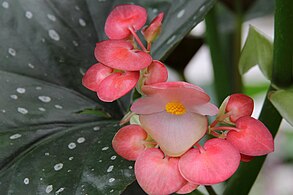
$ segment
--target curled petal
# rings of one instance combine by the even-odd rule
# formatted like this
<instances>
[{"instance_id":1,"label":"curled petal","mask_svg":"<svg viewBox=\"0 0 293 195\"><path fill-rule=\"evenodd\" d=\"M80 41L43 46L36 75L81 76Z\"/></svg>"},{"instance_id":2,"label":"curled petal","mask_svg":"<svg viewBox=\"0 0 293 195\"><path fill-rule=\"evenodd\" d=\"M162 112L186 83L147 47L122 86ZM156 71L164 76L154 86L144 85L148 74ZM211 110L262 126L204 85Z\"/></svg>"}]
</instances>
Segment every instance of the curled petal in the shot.
<instances>
[{"instance_id":1,"label":"curled petal","mask_svg":"<svg viewBox=\"0 0 293 195\"><path fill-rule=\"evenodd\" d=\"M98 61L112 68L121 70L132 71L137 71L142 69L145 68L150 65L152 61L152 57L149 54L139 50L134 49L133 45L128 41L124 40L106 40L96 44L95 52L95 56Z\"/></svg>"},{"instance_id":2,"label":"curled petal","mask_svg":"<svg viewBox=\"0 0 293 195\"><path fill-rule=\"evenodd\" d=\"M148 74L147 78L145 82L146 85L162 82L163 82L167 81L168 77L168 73L167 69L164 64L159 61L155 60L153 60L153 61L149 67L148 68Z\"/></svg>"},{"instance_id":3,"label":"curled petal","mask_svg":"<svg viewBox=\"0 0 293 195\"><path fill-rule=\"evenodd\" d=\"M139 72L123 72L125 73L119 72L117 72L112 74L103 80L100 84L97 93L98 97L103 101L107 102L111 102L121 97L127 93L132 89L133 89L138 81L139 77Z\"/></svg>"},{"instance_id":4,"label":"curled petal","mask_svg":"<svg viewBox=\"0 0 293 195\"><path fill-rule=\"evenodd\" d=\"M177 194L186 194L190 193L196 189L197 189L199 185L188 182L187 184L186 184L180 189L175 193Z\"/></svg>"},{"instance_id":5,"label":"curled petal","mask_svg":"<svg viewBox=\"0 0 293 195\"><path fill-rule=\"evenodd\" d=\"M144 28L143 27L142 33L144 36L147 42L149 42L149 43L154 41L160 33L161 31L162 19L163 21L164 14L165 13L161 12L154 18L148 27Z\"/></svg>"},{"instance_id":6,"label":"curled petal","mask_svg":"<svg viewBox=\"0 0 293 195\"><path fill-rule=\"evenodd\" d=\"M231 121L234 122L241 117L246 116L251 116L252 113L254 108L254 104L253 99L246 95L242 94L234 94L229 97L226 107L226 112L230 112L231 113L230 118Z\"/></svg>"},{"instance_id":7,"label":"curled petal","mask_svg":"<svg viewBox=\"0 0 293 195\"><path fill-rule=\"evenodd\" d=\"M203 137L206 132L208 123L206 117L198 114L191 113L187 113L180 115L176 115L165 112L158 113L147 115L140 115L140 121L142 126L147 132L159 145L165 154L172 157L176 157L181 155L194 145L197 141Z\"/></svg>"},{"instance_id":8,"label":"curled petal","mask_svg":"<svg viewBox=\"0 0 293 195\"><path fill-rule=\"evenodd\" d=\"M99 85L103 79L104 79L108 76L113 72L113 69L106 66L100 63L96 63L98 64L93 65L89 68L85 74L82 79L82 84L87 88L93 91L98 91Z\"/></svg>"},{"instance_id":9,"label":"curled petal","mask_svg":"<svg viewBox=\"0 0 293 195\"><path fill-rule=\"evenodd\" d=\"M262 122L249 116L239 118L236 122L236 126L239 131L229 131L229 132L226 139L236 147L240 152L241 153L250 156L259 156L267 154L274 151L274 143L273 138L270 132Z\"/></svg>"},{"instance_id":10,"label":"curled petal","mask_svg":"<svg viewBox=\"0 0 293 195\"><path fill-rule=\"evenodd\" d=\"M147 18L147 13L145 9L143 7L135 5L130 5L124 4L126 5L120 5L115 7L108 17L105 24L105 32L107 36L111 39L123 39L127 37L131 34L128 28L132 28L136 31L140 29L146 22Z\"/></svg>"},{"instance_id":11,"label":"curled petal","mask_svg":"<svg viewBox=\"0 0 293 195\"><path fill-rule=\"evenodd\" d=\"M217 138L208 140L204 145L203 148L194 148L185 153L179 160L179 169L183 177L188 181L192 183L203 185L210 185L219 183L224 181L231 177L237 169L240 163L240 154L236 148L231 144L228 141Z\"/></svg>"},{"instance_id":12,"label":"curled petal","mask_svg":"<svg viewBox=\"0 0 293 195\"><path fill-rule=\"evenodd\" d=\"M112 141L112 144L113 148L119 155L128 160L136 160L139 155L145 150L145 141L147 138L147 133L138 125L129 125L122 128L117 132Z\"/></svg>"},{"instance_id":13,"label":"curled petal","mask_svg":"<svg viewBox=\"0 0 293 195\"><path fill-rule=\"evenodd\" d=\"M139 184L145 192L149 194L159 195L165 195L174 193L186 184L186 180L180 175L178 168L178 158L174 158L164 157L164 153L159 149L155 148L151 148L145 150L137 159L135 163L135 172L136 178Z\"/></svg>"},{"instance_id":14,"label":"curled petal","mask_svg":"<svg viewBox=\"0 0 293 195\"><path fill-rule=\"evenodd\" d=\"M250 162L254 157L255 156L250 156L242 154L241 155L241 161L244 162Z\"/></svg>"}]
</instances>

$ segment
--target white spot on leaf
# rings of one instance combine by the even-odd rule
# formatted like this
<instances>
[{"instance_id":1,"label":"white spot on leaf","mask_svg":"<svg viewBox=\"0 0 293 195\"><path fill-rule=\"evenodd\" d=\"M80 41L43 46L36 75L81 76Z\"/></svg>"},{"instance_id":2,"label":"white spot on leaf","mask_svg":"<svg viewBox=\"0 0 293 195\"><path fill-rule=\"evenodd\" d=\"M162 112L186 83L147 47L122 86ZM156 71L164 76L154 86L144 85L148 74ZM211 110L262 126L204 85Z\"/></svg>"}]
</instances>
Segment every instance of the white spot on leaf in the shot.
<instances>
[{"instance_id":1,"label":"white spot on leaf","mask_svg":"<svg viewBox=\"0 0 293 195\"><path fill-rule=\"evenodd\" d=\"M51 191L52 193L53 187L53 185L48 185L46 188L45 192L49 194Z\"/></svg>"},{"instance_id":2,"label":"white spot on leaf","mask_svg":"<svg viewBox=\"0 0 293 195\"><path fill-rule=\"evenodd\" d=\"M60 40L60 36L59 35L55 30L51 29L48 31L48 33L50 38L56 41L59 41Z\"/></svg>"},{"instance_id":3,"label":"white spot on leaf","mask_svg":"<svg viewBox=\"0 0 293 195\"><path fill-rule=\"evenodd\" d=\"M177 18L180 18L185 14L185 10L184 9L182 10L179 12L178 11Z\"/></svg>"},{"instance_id":4,"label":"white spot on leaf","mask_svg":"<svg viewBox=\"0 0 293 195\"><path fill-rule=\"evenodd\" d=\"M115 155L114 155L109 159L114 160L118 157Z\"/></svg>"},{"instance_id":5,"label":"white spot on leaf","mask_svg":"<svg viewBox=\"0 0 293 195\"><path fill-rule=\"evenodd\" d=\"M32 69L36 68L35 67L33 64L29 63L28 62L28 67Z\"/></svg>"},{"instance_id":6,"label":"white spot on leaf","mask_svg":"<svg viewBox=\"0 0 293 195\"><path fill-rule=\"evenodd\" d=\"M74 159L74 157L70 157L68 158L70 161Z\"/></svg>"},{"instance_id":7,"label":"white spot on leaf","mask_svg":"<svg viewBox=\"0 0 293 195\"><path fill-rule=\"evenodd\" d=\"M77 47L79 45L77 41L74 40L72 41L73 45Z\"/></svg>"},{"instance_id":8,"label":"white spot on leaf","mask_svg":"<svg viewBox=\"0 0 293 195\"><path fill-rule=\"evenodd\" d=\"M170 44L175 40L176 36L177 35L173 35L167 42L167 44Z\"/></svg>"},{"instance_id":9,"label":"white spot on leaf","mask_svg":"<svg viewBox=\"0 0 293 195\"><path fill-rule=\"evenodd\" d=\"M85 25L86 27L86 24L85 19L84 21L81 17L79 20L79 24L84 27Z\"/></svg>"},{"instance_id":10,"label":"white spot on leaf","mask_svg":"<svg viewBox=\"0 0 293 195\"><path fill-rule=\"evenodd\" d=\"M115 178L110 178L109 181L111 183L115 181Z\"/></svg>"},{"instance_id":11,"label":"white spot on leaf","mask_svg":"<svg viewBox=\"0 0 293 195\"><path fill-rule=\"evenodd\" d=\"M24 88L17 88L16 91L21 94L25 93L26 91L26 89Z\"/></svg>"},{"instance_id":12,"label":"white spot on leaf","mask_svg":"<svg viewBox=\"0 0 293 195\"><path fill-rule=\"evenodd\" d=\"M25 178L23 182L24 182L24 184L28 185L29 183L29 178Z\"/></svg>"},{"instance_id":13,"label":"white spot on leaf","mask_svg":"<svg viewBox=\"0 0 293 195\"><path fill-rule=\"evenodd\" d=\"M97 126L92 129L95 131L97 131L101 129L99 128L101 127Z\"/></svg>"},{"instance_id":14,"label":"white spot on leaf","mask_svg":"<svg viewBox=\"0 0 293 195\"><path fill-rule=\"evenodd\" d=\"M52 99L48 96L39 96L38 99L43 102L46 103L50 102L51 100Z\"/></svg>"},{"instance_id":15,"label":"white spot on leaf","mask_svg":"<svg viewBox=\"0 0 293 195\"><path fill-rule=\"evenodd\" d=\"M76 148L76 144L73 142L72 142L68 144L68 148L71 149L72 149Z\"/></svg>"},{"instance_id":16,"label":"white spot on leaf","mask_svg":"<svg viewBox=\"0 0 293 195\"><path fill-rule=\"evenodd\" d=\"M55 105L54 104L55 108L59 109L63 109L64 108L60 105Z\"/></svg>"},{"instance_id":17,"label":"white spot on leaf","mask_svg":"<svg viewBox=\"0 0 293 195\"><path fill-rule=\"evenodd\" d=\"M41 107L40 107L37 109L43 112L47 111L46 110L45 108Z\"/></svg>"},{"instance_id":18,"label":"white spot on leaf","mask_svg":"<svg viewBox=\"0 0 293 195\"><path fill-rule=\"evenodd\" d=\"M107 170L108 173L112 171L114 167L113 165L110 165Z\"/></svg>"},{"instance_id":19,"label":"white spot on leaf","mask_svg":"<svg viewBox=\"0 0 293 195\"><path fill-rule=\"evenodd\" d=\"M59 163L55 165L54 166L54 170L57 171L61 170L63 167L63 163Z\"/></svg>"},{"instance_id":20,"label":"white spot on leaf","mask_svg":"<svg viewBox=\"0 0 293 195\"><path fill-rule=\"evenodd\" d=\"M56 21L56 17L55 16L51 14L47 14L48 19L55 22Z\"/></svg>"},{"instance_id":21,"label":"white spot on leaf","mask_svg":"<svg viewBox=\"0 0 293 195\"><path fill-rule=\"evenodd\" d=\"M77 143L81 143L85 142L85 138L83 137L81 137L77 139Z\"/></svg>"},{"instance_id":22,"label":"white spot on leaf","mask_svg":"<svg viewBox=\"0 0 293 195\"><path fill-rule=\"evenodd\" d=\"M16 95L10 95L11 99L15 99L14 100L18 99L18 96Z\"/></svg>"},{"instance_id":23,"label":"white spot on leaf","mask_svg":"<svg viewBox=\"0 0 293 195\"><path fill-rule=\"evenodd\" d=\"M26 11L25 16L26 18L31 19L33 16L32 12L28 11Z\"/></svg>"},{"instance_id":24,"label":"white spot on leaf","mask_svg":"<svg viewBox=\"0 0 293 195\"><path fill-rule=\"evenodd\" d=\"M22 114L27 114L28 112L28 110L24 108L20 107L19 108L18 106L17 111Z\"/></svg>"},{"instance_id":25,"label":"white spot on leaf","mask_svg":"<svg viewBox=\"0 0 293 195\"><path fill-rule=\"evenodd\" d=\"M16 52L13 48L9 48L8 51L8 53L12 56L16 56Z\"/></svg>"},{"instance_id":26,"label":"white spot on leaf","mask_svg":"<svg viewBox=\"0 0 293 195\"><path fill-rule=\"evenodd\" d=\"M109 147L104 147L103 146L102 151L105 151L109 149Z\"/></svg>"},{"instance_id":27,"label":"white spot on leaf","mask_svg":"<svg viewBox=\"0 0 293 195\"><path fill-rule=\"evenodd\" d=\"M61 187L63 188L59 188L55 193L55 195L57 195L63 191L64 191L65 188Z\"/></svg>"},{"instance_id":28,"label":"white spot on leaf","mask_svg":"<svg viewBox=\"0 0 293 195\"><path fill-rule=\"evenodd\" d=\"M2 6L3 8L8 9L9 7L9 3L5 1L3 1Z\"/></svg>"},{"instance_id":29,"label":"white spot on leaf","mask_svg":"<svg viewBox=\"0 0 293 195\"><path fill-rule=\"evenodd\" d=\"M38 87L37 85L36 90L41 90L43 88L39 86Z\"/></svg>"}]
</instances>

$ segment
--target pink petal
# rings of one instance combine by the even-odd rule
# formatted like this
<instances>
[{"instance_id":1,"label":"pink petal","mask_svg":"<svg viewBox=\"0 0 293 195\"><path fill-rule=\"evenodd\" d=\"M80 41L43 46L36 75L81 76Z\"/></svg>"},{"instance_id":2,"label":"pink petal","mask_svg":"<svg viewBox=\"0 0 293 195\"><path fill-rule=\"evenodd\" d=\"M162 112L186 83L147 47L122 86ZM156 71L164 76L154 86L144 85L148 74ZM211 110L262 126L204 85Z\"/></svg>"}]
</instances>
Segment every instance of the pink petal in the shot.
<instances>
[{"instance_id":1,"label":"pink petal","mask_svg":"<svg viewBox=\"0 0 293 195\"><path fill-rule=\"evenodd\" d=\"M87 71L83 77L82 80L82 84L87 88L93 91L97 91L99 87L100 82L108 76L113 72L113 69L106 66L100 63L99 63L92 65Z\"/></svg>"},{"instance_id":2,"label":"pink petal","mask_svg":"<svg viewBox=\"0 0 293 195\"><path fill-rule=\"evenodd\" d=\"M161 29L162 21L165 13L161 12L154 18L148 27L144 28L143 27L142 33L144 36L146 41L149 42L149 43L154 41L160 33Z\"/></svg>"},{"instance_id":3,"label":"pink petal","mask_svg":"<svg viewBox=\"0 0 293 195\"><path fill-rule=\"evenodd\" d=\"M197 189L199 185L190 183L189 181L187 184L186 184L180 189L175 193L178 194L186 194L190 193L196 189Z\"/></svg>"},{"instance_id":4,"label":"pink petal","mask_svg":"<svg viewBox=\"0 0 293 195\"><path fill-rule=\"evenodd\" d=\"M126 72L124 73L118 72L112 74L103 80L100 84L97 93L98 97L103 101L107 102L111 102L123 96L127 93L132 89L133 89L138 81L139 77L139 72Z\"/></svg>"},{"instance_id":5,"label":"pink petal","mask_svg":"<svg viewBox=\"0 0 293 195\"><path fill-rule=\"evenodd\" d=\"M206 117L198 114L191 113L187 113L180 115L176 115L165 112L161 112L153 114L145 115L140 115L140 121L142 126L147 132L159 145L166 155L174 157L180 156L196 143L200 139L203 137L206 132L208 123Z\"/></svg>"},{"instance_id":6,"label":"pink petal","mask_svg":"<svg viewBox=\"0 0 293 195\"><path fill-rule=\"evenodd\" d=\"M184 185L186 184L186 180L180 175L178 168L178 158L172 158L164 157L163 153L160 149L154 148L146 149L137 159L135 163L135 172L136 178L139 184L146 193L154 195L165 195L173 193L180 189Z\"/></svg>"},{"instance_id":7,"label":"pink petal","mask_svg":"<svg viewBox=\"0 0 293 195\"><path fill-rule=\"evenodd\" d=\"M212 116L217 114L218 112L218 108L214 105L208 102L208 103L198 105L194 104L194 100L192 99L187 99L189 100L185 100L185 106L189 112L197 113L203 115L207 115Z\"/></svg>"},{"instance_id":8,"label":"pink petal","mask_svg":"<svg viewBox=\"0 0 293 195\"><path fill-rule=\"evenodd\" d=\"M254 108L254 103L252 98L243 94L234 94L230 96L226 106L226 110L227 112L231 112L230 120L233 122L234 122L241 117L246 116L251 116L252 113Z\"/></svg>"},{"instance_id":9,"label":"pink petal","mask_svg":"<svg viewBox=\"0 0 293 195\"><path fill-rule=\"evenodd\" d=\"M179 169L183 177L187 180L192 183L203 185L210 185L219 183L224 181L231 177L237 169L240 163L240 155L237 149L231 144L228 141L217 138L215 138L207 141L201 149L195 148L191 149L182 156L179 161Z\"/></svg>"},{"instance_id":10,"label":"pink petal","mask_svg":"<svg viewBox=\"0 0 293 195\"><path fill-rule=\"evenodd\" d=\"M234 145L235 147L239 149L240 153L250 156L259 156L267 154L274 151L274 143L273 138L270 132L262 122L253 118L249 116L244 116L246 117L242 117L236 121L236 126L238 130L239 128L239 132L234 131L230 131L227 135L227 141L228 141Z\"/></svg>"},{"instance_id":11,"label":"pink petal","mask_svg":"<svg viewBox=\"0 0 293 195\"><path fill-rule=\"evenodd\" d=\"M126 5L120 5L114 8L107 18L105 25L105 32L107 36L111 39L123 39L127 37L131 34L129 30L130 27L133 27L135 31L139 30L146 22L147 18L147 14L146 10L142 7L135 5L130 5L124 4Z\"/></svg>"},{"instance_id":12,"label":"pink petal","mask_svg":"<svg viewBox=\"0 0 293 195\"><path fill-rule=\"evenodd\" d=\"M137 99L132 105L130 109L131 111L136 113L139 114L150 114L164 111L165 109L166 104L168 103L168 99L166 99L162 98L159 94L157 95L149 96L149 97L147 96Z\"/></svg>"},{"instance_id":13,"label":"pink petal","mask_svg":"<svg viewBox=\"0 0 293 195\"><path fill-rule=\"evenodd\" d=\"M167 69L164 64L159 61L155 60L153 60L153 61L149 67L148 68L148 74L147 78L145 82L146 85L162 82L163 82L167 81L168 77L168 73Z\"/></svg>"},{"instance_id":14,"label":"pink petal","mask_svg":"<svg viewBox=\"0 0 293 195\"><path fill-rule=\"evenodd\" d=\"M134 49L133 45L128 41L124 40L105 40L107 41L103 41L96 44L95 52L95 56L98 61L112 68L121 70L132 71L136 71L145 68L150 65L152 61L152 57L148 54L142 51Z\"/></svg>"},{"instance_id":15,"label":"pink petal","mask_svg":"<svg viewBox=\"0 0 293 195\"><path fill-rule=\"evenodd\" d=\"M122 128L117 132L112 141L112 144L113 148L119 155L128 160L136 160L139 155L145 150L145 140L147 137L147 133L138 125L129 125Z\"/></svg>"}]
</instances>

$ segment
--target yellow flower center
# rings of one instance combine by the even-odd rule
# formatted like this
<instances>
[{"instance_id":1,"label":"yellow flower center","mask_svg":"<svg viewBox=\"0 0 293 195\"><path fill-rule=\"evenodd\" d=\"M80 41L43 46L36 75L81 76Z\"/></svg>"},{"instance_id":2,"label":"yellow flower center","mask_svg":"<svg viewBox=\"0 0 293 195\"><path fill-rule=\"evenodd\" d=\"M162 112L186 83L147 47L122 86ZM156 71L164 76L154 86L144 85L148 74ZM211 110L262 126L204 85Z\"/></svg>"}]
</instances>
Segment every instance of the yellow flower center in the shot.
<instances>
[{"instance_id":1,"label":"yellow flower center","mask_svg":"<svg viewBox=\"0 0 293 195\"><path fill-rule=\"evenodd\" d=\"M184 106L184 105L179 102L170 102L168 103L167 103L165 107L166 111L166 112L177 115L181 115L185 113L186 111L186 110Z\"/></svg>"}]
</instances>

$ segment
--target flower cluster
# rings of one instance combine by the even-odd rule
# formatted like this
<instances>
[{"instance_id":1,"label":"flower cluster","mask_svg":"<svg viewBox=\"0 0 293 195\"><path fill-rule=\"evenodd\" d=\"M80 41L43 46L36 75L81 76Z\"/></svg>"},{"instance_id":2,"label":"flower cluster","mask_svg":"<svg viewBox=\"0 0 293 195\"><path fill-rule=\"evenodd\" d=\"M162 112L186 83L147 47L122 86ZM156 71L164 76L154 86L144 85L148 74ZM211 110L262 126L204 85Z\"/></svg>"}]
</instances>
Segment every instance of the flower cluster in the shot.
<instances>
[{"instance_id":1,"label":"flower cluster","mask_svg":"<svg viewBox=\"0 0 293 195\"><path fill-rule=\"evenodd\" d=\"M105 31L109 39L96 44L95 56L99 63L92 66L85 74L83 80L84 86L96 92L101 100L108 102L114 101L124 95L136 86L138 92L143 95L133 103L130 109L130 113L122 119L122 123L128 122L134 117L138 117L138 122L122 127L115 135L112 142L113 148L118 154L126 159L135 161L135 174L138 182L145 192L156 195L176 193L183 194L191 192L200 185L212 185L225 181L235 173L241 161L248 162L255 156L266 155L274 150L274 144L272 136L267 128L258 120L251 117L254 105L253 100L248 96L241 94L234 94L226 98L219 109L211 103L209 95L201 88L192 84L184 82L167 82L167 70L163 63L152 59L150 52L152 43L160 33L163 17L162 12L146 27L142 28L145 24L148 15L144 8L134 5L119 5L108 16L105 26ZM136 33L140 28L147 45L143 44ZM215 120L209 125L207 116L217 115ZM206 134L213 135L213 139L203 139Z\"/></svg>"}]
</instances>

